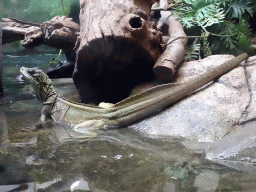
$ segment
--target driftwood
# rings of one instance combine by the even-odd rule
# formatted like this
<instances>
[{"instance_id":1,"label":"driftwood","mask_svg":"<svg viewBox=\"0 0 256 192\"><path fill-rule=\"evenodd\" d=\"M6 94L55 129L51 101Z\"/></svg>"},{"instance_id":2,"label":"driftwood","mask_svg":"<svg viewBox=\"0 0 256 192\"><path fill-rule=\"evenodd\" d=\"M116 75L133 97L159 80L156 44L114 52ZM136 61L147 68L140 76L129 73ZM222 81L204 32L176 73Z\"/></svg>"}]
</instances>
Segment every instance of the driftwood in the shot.
<instances>
[{"instance_id":1,"label":"driftwood","mask_svg":"<svg viewBox=\"0 0 256 192\"><path fill-rule=\"evenodd\" d=\"M48 21L44 22L40 25L40 29L32 31L28 33L26 33L25 38L23 42L23 46L26 47L34 47L34 41L40 41L39 39L43 40L42 44L43 43L52 47L67 50L71 50L75 47L75 43L79 34L79 26L78 24L74 22L72 18L68 18L64 16L61 17L57 16Z\"/></svg>"},{"instance_id":2,"label":"driftwood","mask_svg":"<svg viewBox=\"0 0 256 192\"><path fill-rule=\"evenodd\" d=\"M128 96L133 87L143 82L154 79L154 74L159 79L169 80L173 76L175 69L183 60L186 43L186 39L179 39L167 45L164 53L161 45L162 39L162 33L155 23L150 20L151 10L152 4L158 0L80 0L80 27L69 18L63 17L55 17L49 21L40 24L25 22L12 18L4 19L4 28L3 28L5 43L11 42L15 40L24 39L23 46L31 48L39 45L43 43L52 47L63 49L70 63L56 70L61 70L68 71L70 75L76 61L73 75L73 79L82 101L86 103L112 102L114 103L123 99ZM171 36L169 42L178 37L185 36L182 26L172 17L165 11L161 11L161 20L169 27L167 35ZM162 5L165 0L161 0L160 5Z\"/></svg>"},{"instance_id":3,"label":"driftwood","mask_svg":"<svg viewBox=\"0 0 256 192\"><path fill-rule=\"evenodd\" d=\"M160 79L170 80L174 75L179 64L183 61L185 54L185 48L187 44L188 39L187 41L186 35L184 32L183 27L173 16L169 16L171 17L168 17L169 29L169 33L170 37L168 43L167 41L166 49L163 54L159 57L153 69L154 70L154 74ZM184 38L178 38L177 40L177 37L186 37Z\"/></svg>"},{"instance_id":4,"label":"driftwood","mask_svg":"<svg viewBox=\"0 0 256 192\"><path fill-rule=\"evenodd\" d=\"M32 48L44 44L59 49L63 49L68 61L74 64L75 60L75 52L73 49L75 45L77 38L79 34L79 25L74 22L72 18L68 18L64 16L61 17L57 16L48 21L41 24L27 22L12 18L2 18L3 22L3 44L10 43L14 41L23 40L22 45L27 48Z\"/></svg>"},{"instance_id":5,"label":"driftwood","mask_svg":"<svg viewBox=\"0 0 256 192\"><path fill-rule=\"evenodd\" d=\"M185 48L187 44L187 40L186 35L184 32L183 26L178 22L176 18L172 16L170 12L166 10L168 10L168 5L172 2L169 0L160 0L159 5L158 3L155 7L159 6L163 8L164 9L160 12L161 16L160 21L159 23L163 26L160 26L164 28L163 25L168 26L163 29L163 30L165 34L166 32L169 37L164 53L159 57L153 69L154 71L155 76L159 79L167 80L171 80L174 75L176 71L177 66L183 61L185 54ZM186 37L184 38L176 38L178 37Z\"/></svg>"},{"instance_id":6,"label":"driftwood","mask_svg":"<svg viewBox=\"0 0 256 192\"><path fill-rule=\"evenodd\" d=\"M2 18L3 22L3 38L2 44L10 43L16 41L23 40L25 36L25 34L30 32L36 30L40 29L40 24L33 23L27 22L22 21L17 19L11 18Z\"/></svg>"},{"instance_id":7,"label":"driftwood","mask_svg":"<svg viewBox=\"0 0 256 192\"><path fill-rule=\"evenodd\" d=\"M79 34L79 25L74 22L72 18L68 18L64 16L61 17L57 16L48 21L41 24L27 22L12 18L2 18L4 26L3 29L3 44L9 43L15 41L24 40L22 45L28 48L35 47L41 44L45 44L55 48L66 49L68 50L74 48L76 40Z\"/></svg>"}]
</instances>

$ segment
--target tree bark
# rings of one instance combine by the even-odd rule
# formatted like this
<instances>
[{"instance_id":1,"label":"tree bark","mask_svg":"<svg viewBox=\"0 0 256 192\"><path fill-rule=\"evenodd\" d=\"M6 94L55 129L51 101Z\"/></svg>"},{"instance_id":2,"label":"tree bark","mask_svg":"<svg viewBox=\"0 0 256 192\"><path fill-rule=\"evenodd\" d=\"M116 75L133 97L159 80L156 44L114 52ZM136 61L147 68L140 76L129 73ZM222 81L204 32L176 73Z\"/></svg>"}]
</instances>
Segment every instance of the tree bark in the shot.
<instances>
[{"instance_id":1,"label":"tree bark","mask_svg":"<svg viewBox=\"0 0 256 192\"><path fill-rule=\"evenodd\" d=\"M160 45L162 33L157 28L155 23L149 21L150 10L153 2L149 0L80 0L80 37L78 42L79 48L77 52L77 59L75 69L73 76L74 82L80 95L82 102L88 103L92 102L97 103L101 101L110 102L114 103L128 96L132 88L139 83L153 77L153 67L155 62L161 53Z\"/></svg>"}]
</instances>

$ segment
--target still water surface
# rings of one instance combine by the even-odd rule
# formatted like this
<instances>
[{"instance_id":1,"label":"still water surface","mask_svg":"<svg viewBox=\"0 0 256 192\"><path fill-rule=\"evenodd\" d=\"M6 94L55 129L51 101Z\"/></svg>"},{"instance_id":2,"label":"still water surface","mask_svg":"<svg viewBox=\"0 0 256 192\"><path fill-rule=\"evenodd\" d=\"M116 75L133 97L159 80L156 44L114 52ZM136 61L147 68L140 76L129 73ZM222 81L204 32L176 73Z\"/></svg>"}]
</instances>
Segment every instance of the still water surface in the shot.
<instances>
[{"instance_id":1,"label":"still water surface","mask_svg":"<svg viewBox=\"0 0 256 192\"><path fill-rule=\"evenodd\" d=\"M99 132L97 137L82 139L67 139L69 134L65 125L54 125L48 128L35 130L34 125L38 122L42 105L31 93L31 89L27 82L20 82L15 79L21 66L32 67L37 66L44 69L50 66L46 63L56 55L45 54L19 56L15 55L4 55L3 62L3 82L5 94L0 100L0 192L11 191L94 191L112 191L117 192L122 191L133 192L148 191L152 192L207 191L256 191L256 178L254 174L224 166L204 159L204 151L191 151L182 145L183 138L159 137L144 135L129 128ZM60 79L52 81L58 92L71 99L76 100L77 96L71 79Z\"/></svg>"}]
</instances>

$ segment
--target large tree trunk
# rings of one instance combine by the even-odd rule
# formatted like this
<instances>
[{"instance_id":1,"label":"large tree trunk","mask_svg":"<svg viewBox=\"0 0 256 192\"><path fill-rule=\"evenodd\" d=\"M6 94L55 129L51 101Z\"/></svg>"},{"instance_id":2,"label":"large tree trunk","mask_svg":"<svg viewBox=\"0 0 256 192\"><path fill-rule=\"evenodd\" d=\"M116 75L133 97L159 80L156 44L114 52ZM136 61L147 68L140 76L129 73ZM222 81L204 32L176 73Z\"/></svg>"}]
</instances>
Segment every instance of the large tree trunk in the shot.
<instances>
[{"instance_id":1,"label":"large tree trunk","mask_svg":"<svg viewBox=\"0 0 256 192\"><path fill-rule=\"evenodd\" d=\"M73 75L73 79L83 103L98 103L103 101L115 103L127 97L132 89L139 84L154 79L154 72L158 79L170 80L174 74L176 68L183 60L187 40L183 28L176 19L170 16L170 12L165 11L161 11L161 17L160 22L164 23L168 32L164 35L168 35L172 43L167 45L163 55L161 45L162 34L154 22L150 21L149 17L153 1L158 2L159 0L80 0L80 27L69 18L56 16L52 19L41 24L26 22L11 18L4 18L3 37L3 43L7 43L18 40L24 39L23 46L28 47L33 47L44 44L57 48L63 49L68 59L67 63L48 72L48 76L67 77L72 73L75 61L77 61ZM167 3L167 0L160 0L160 7Z\"/></svg>"},{"instance_id":2,"label":"large tree trunk","mask_svg":"<svg viewBox=\"0 0 256 192\"><path fill-rule=\"evenodd\" d=\"M161 33L157 28L155 23L148 20L152 4L151 0L80 0L80 39L78 43L79 47L77 54L77 59L73 79L81 98L81 101L87 103L97 103L103 101L115 103L126 97L134 86L139 83L154 78L152 69L157 59L161 53L160 45L161 41Z\"/></svg>"}]
</instances>

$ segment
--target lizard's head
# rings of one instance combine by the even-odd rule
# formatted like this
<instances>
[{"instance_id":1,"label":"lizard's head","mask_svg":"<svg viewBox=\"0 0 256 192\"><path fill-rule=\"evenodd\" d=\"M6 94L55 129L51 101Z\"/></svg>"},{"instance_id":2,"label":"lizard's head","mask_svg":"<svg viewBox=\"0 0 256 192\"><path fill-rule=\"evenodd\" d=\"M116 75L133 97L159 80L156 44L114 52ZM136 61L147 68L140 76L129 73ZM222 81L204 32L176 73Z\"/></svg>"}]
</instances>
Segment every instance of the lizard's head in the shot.
<instances>
[{"instance_id":1,"label":"lizard's head","mask_svg":"<svg viewBox=\"0 0 256 192\"><path fill-rule=\"evenodd\" d=\"M47 98L53 94L53 87L50 78L44 72L44 71L37 68L36 67L32 68L21 67L20 71L22 75L25 79L29 81L32 86L39 101L44 102Z\"/></svg>"}]
</instances>

